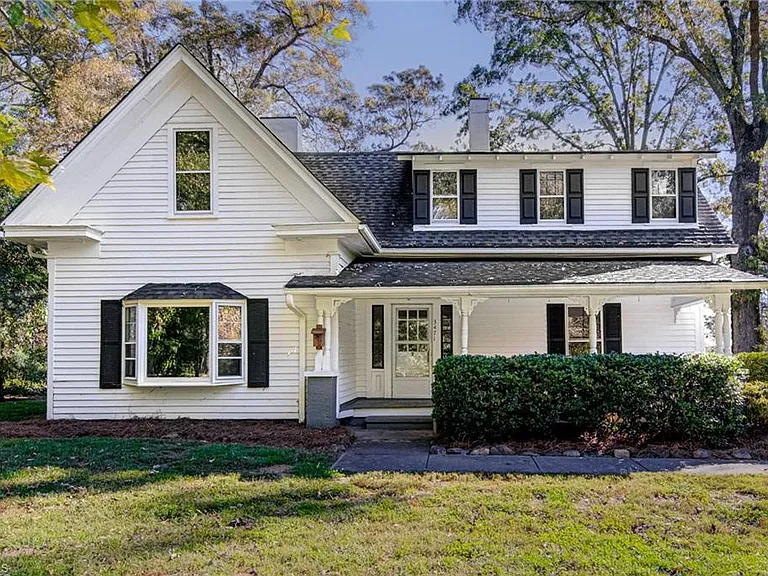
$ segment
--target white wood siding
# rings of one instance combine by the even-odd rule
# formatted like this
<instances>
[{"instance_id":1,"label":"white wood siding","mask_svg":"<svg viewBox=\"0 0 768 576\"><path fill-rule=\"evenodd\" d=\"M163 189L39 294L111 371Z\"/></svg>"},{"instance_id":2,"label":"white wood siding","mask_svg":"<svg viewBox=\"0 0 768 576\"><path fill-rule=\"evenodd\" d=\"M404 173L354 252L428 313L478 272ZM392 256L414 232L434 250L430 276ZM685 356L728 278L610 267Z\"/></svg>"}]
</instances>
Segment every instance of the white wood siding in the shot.
<instances>
[{"instance_id":1,"label":"white wood siding","mask_svg":"<svg viewBox=\"0 0 768 576\"><path fill-rule=\"evenodd\" d=\"M502 354L507 355L531 353L547 353L546 309L547 299L500 299L496 298L479 303L470 317L469 352L473 354ZM623 351L630 353L681 353L702 351L700 338L696 335L700 324L697 319L701 312L701 307L692 307L681 310L676 321L669 296L642 296L637 297L624 297L610 300L622 303L622 325Z\"/></svg>"},{"instance_id":2,"label":"white wood siding","mask_svg":"<svg viewBox=\"0 0 768 576\"><path fill-rule=\"evenodd\" d=\"M429 163L418 160L414 162L414 169L442 170L477 169L477 198L478 225L460 227L464 229L625 229L694 227L698 224L663 221L652 221L647 224L633 224L631 210L631 168L667 169L675 170L679 168L695 166L695 162L677 159L665 160L643 160L627 158L618 158L611 160L583 159L556 156L556 160L538 159L534 161L505 157L498 161L483 159L462 164L450 163ZM584 169L584 224L540 221L536 224L520 225L519 173L521 169L551 170ZM422 230L455 228L460 225L432 225L415 227Z\"/></svg>"},{"instance_id":3,"label":"white wood siding","mask_svg":"<svg viewBox=\"0 0 768 576\"><path fill-rule=\"evenodd\" d=\"M328 255L291 254L270 227L275 223L315 222L315 218L198 102L191 98L113 177L71 221L75 224L91 224L104 231L100 257L58 256L55 261L52 380L53 384L53 418L121 418L144 416L216 418L297 418L299 389L299 326L297 317L285 306L283 286L294 274L328 274ZM250 389L245 386L182 388L139 388L124 386L118 390L99 390L99 362L100 300L118 299L146 282L205 282L219 281L251 297L268 297L270 302L270 388ZM218 131L218 218L168 219L168 127L191 127L207 125Z\"/></svg>"},{"instance_id":4,"label":"white wood siding","mask_svg":"<svg viewBox=\"0 0 768 576\"><path fill-rule=\"evenodd\" d=\"M357 397L356 388L357 355L360 348L357 335L355 306L355 302L347 302L338 308L338 327L339 333L338 376L337 384L338 396L338 403L342 404Z\"/></svg>"}]
</instances>

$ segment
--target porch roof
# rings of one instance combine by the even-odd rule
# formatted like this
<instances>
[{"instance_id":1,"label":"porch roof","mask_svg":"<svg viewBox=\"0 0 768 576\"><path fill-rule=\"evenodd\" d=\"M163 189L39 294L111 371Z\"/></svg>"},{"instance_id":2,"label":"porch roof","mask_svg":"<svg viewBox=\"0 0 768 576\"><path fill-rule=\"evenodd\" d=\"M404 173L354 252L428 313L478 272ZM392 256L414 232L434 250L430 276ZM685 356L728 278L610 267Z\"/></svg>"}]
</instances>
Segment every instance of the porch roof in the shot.
<instances>
[{"instance_id":1,"label":"porch roof","mask_svg":"<svg viewBox=\"0 0 768 576\"><path fill-rule=\"evenodd\" d=\"M716 284L768 288L768 278L743 272L703 260L663 259L622 260L608 259L562 259L558 260L506 259L364 259L356 260L336 276L295 276L285 287L289 289L333 288L464 287L558 285L637 285L660 284Z\"/></svg>"}]
</instances>

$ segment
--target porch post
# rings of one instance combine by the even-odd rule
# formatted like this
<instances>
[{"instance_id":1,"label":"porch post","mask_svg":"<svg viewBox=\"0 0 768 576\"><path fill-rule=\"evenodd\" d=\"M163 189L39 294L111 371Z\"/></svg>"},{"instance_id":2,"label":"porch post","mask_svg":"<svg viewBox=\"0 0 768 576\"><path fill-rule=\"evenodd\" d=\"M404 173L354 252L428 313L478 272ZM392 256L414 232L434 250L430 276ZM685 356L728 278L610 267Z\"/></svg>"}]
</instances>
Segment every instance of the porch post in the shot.
<instances>
[{"instance_id":1,"label":"porch post","mask_svg":"<svg viewBox=\"0 0 768 576\"><path fill-rule=\"evenodd\" d=\"M316 350L315 356L314 371L318 372L322 371L323 351L321 348L320 350ZM323 311L319 308L317 308L317 325L323 326L324 318Z\"/></svg>"},{"instance_id":2,"label":"porch post","mask_svg":"<svg viewBox=\"0 0 768 576\"><path fill-rule=\"evenodd\" d=\"M458 297L443 297L443 300L451 303L458 308L461 319L460 346L460 354L464 355L468 354L469 335L469 318L476 305L487 299L467 295Z\"/></svg>"},{"instance_id":3,"label":"porch post","mask_svg":"<svg viewBox=\"0 0 768 576\"><path fill-rule=\"evenodd\" d=\"M466 310L462 305L461 312L461 355L468 355L469 330L469 310Z\"/></svg>"},{"instance_id":4,"label":"porch post","mask_svg":"<svg viewBox=\"0 0 768 576\"><path fill-rule=\"evenodd\" d=\"M723 340L723 315L720 306L719 298L715 296L714 303L715 310L714 321L715 345L715 351L718 353L723 353L724 349Z\"/></svg>"},{"instance_id":5,"label":"porch post","mask_svg":"<svg viewBox=\"0 0 768 576\"><path fill-rule=\"evenodd\" d=\"M589 329L590 351L591 354L595 354L598 352L597 345L597 316L600 309L590 308L588 312Z\"/></svg>"},{"instance_id":6,"label":"porch post","mask_svg":"<svg viewBox=\"0 0 768 576\"><path fill-rule=\"evenodd\" d=\"M723 313L723 353L728 356L732 356L732 329L731 312L730 295L723 297L722 311Z\"/></svg>"}]
</instances>

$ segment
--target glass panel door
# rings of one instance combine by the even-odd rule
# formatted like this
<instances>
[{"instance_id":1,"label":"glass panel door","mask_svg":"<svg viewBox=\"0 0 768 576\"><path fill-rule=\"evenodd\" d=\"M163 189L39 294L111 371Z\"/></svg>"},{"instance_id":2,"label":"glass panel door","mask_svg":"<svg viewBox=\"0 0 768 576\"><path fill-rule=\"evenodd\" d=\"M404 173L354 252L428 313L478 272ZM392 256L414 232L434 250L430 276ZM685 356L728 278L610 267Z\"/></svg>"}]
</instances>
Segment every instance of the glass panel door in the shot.
<instances>
[{"instance_id":1,"label":"glass panel door","mask_svg":"<svg viewBox=\"0 0 768 576\"><path fill-rule=\"evenodd\" d=\"M393 397L419 397L428 398L430 394L430 386L432 362L432 342L430 326L430 309L426 307L404 307L395 309L395 348Z\"/></svg>"}]
</instances>

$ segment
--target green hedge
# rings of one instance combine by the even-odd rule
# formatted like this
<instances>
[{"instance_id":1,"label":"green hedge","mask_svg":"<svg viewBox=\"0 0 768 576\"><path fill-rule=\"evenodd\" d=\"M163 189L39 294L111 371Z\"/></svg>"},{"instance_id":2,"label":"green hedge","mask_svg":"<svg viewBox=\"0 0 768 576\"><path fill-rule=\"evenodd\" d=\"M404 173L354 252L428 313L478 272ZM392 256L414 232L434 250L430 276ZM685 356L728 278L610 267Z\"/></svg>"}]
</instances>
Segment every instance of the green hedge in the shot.
<instances>
[{"instance_id":1,"label":"green hedge","mask_svg":"<svg viewBox=\"0 0 768 576\"><path fill-rule=\"evenodd\" d=\"M508 357L455 356L442 359L436 364L433 388L433 416L440 431L450 438L473 441L487 441L526 437L546 438L567 435L597 435L615 434L631 439L660 440L696 440L714 444L724 443L741 431L743 424L742 366L738 360L720 355L648 355L608 354L571 357L556 355L528 355Z\"/></svg>"},{"instance_id":2,"label":"green hedge","mask_svg":"<svg viewBox=\"0 0 768 576\"><path fill-rule=\"evenodd\" d=\"M744 386L744 394L745 400L744 413L747 426L752 430L768 430L768 382L762 381L749 381Z\"/></svg>"},{"instance_id":3,"label":"green hedge","mask_svg":"<svg viewBox=\"0 0 768 576\"><path fill-rule=\"evenodd\" d=\"M748 372L747 381L757 381L768 382L768 352L746 352L735 355L742 363Z\"/></svg>"}]
</instances>

